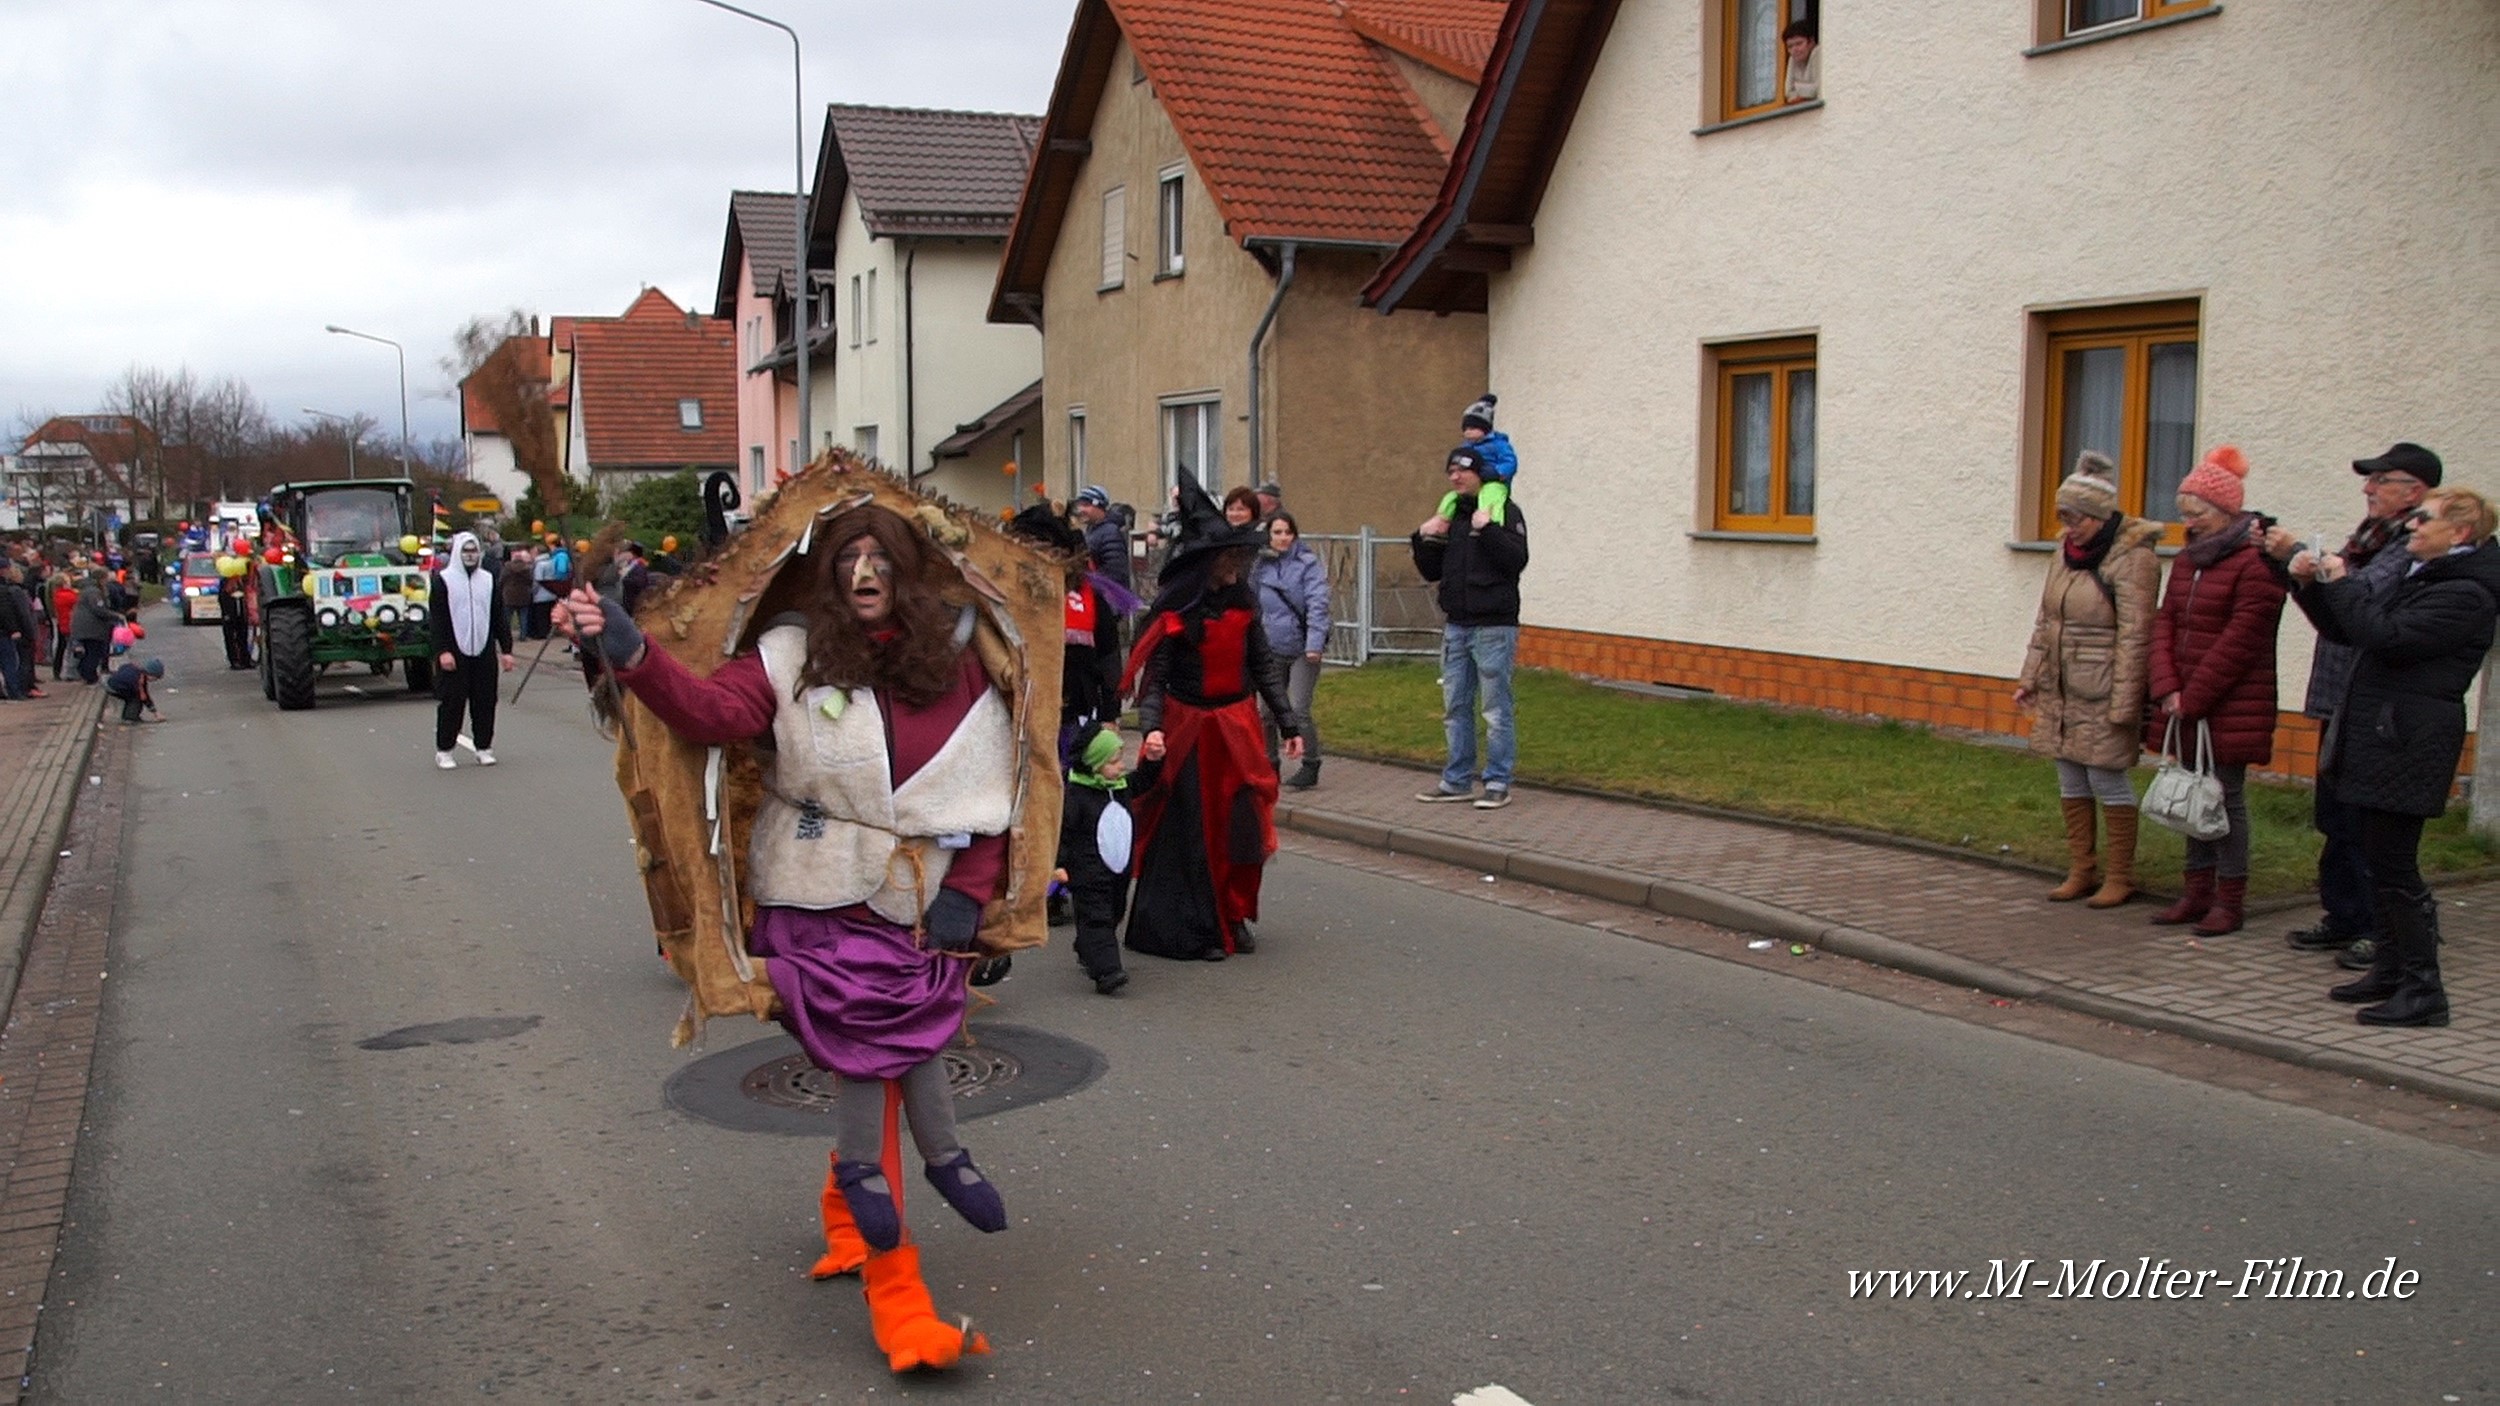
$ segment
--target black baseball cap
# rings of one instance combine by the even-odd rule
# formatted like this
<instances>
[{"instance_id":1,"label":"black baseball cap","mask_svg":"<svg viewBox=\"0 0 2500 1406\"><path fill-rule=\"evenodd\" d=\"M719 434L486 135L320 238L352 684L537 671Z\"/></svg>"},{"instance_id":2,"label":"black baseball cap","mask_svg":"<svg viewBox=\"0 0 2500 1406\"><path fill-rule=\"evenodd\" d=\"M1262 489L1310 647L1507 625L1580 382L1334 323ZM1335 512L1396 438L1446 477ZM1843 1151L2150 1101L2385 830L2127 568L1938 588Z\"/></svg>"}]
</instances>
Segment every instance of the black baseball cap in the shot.
<instances>
[{"instance_id":1,"label":"black baseball cap","mask_svg":"<svg viewBox=\"0 0 2500 1406\"><path fill-rule=\"evenodd\" d=\"M2359 474L2404 473L2431 487L2440 486L2444 464L2434 452L2412 442L2398 442L2382 455L2353 461L2353 469Z\"/></svg>"},{"instance_id":2,"label":"black baseball cap","mask_svg":"<svg viewBox=\"0 0 2500 1406\"><path fill-rule=\"evenodd\" d=\"M1473 447L1462 446L1451 451L1445 463L1445 473L1450 469L1463 468L1475 473L1480 477L1486 477L1486 461L1484 455Z\"/></svg>"}]
</instances>

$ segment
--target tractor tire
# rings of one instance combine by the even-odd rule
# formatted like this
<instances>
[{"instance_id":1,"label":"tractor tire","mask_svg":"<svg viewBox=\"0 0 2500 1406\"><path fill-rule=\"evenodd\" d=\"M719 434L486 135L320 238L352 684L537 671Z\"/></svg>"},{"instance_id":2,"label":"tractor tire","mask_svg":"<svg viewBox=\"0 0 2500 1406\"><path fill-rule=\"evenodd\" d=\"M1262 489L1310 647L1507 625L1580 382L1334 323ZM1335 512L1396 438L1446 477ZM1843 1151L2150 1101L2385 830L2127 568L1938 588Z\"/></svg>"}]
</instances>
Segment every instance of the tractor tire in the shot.
<instances>
[{"instance_id":1,"label":"tractor tire","mask_svg":"<svg viewBox=\"0 0 2500 1406\"><path fill-rule=\"evenodd\" d=\"M274 701L277 695L268 646L266 638L257 640L257 667L265 698Z\"/></svg>"},{"instance_id":2,"label":"tractor tire","mask_svg":"<svg viewBox=\"0 0 2500 1406\"><path fill-rule=\"evenodd\" d=\"M434 679L434 663L431 659L409 658L402 662L406 686L410 693L421 694L431 691Z\"/></svg>"},{"instance_id":3,"label":"tractor tire","mask_svg":"<svg viewBox=\"0 0 2500 1406\"><path fill-rule=\"evenodd\" d=\"M312 657L313 621L308 610L288 609L272 612L267 619L267 660L274 686L273 697L282 711L308 710L315 706L317 669Z\"/></svg>"}]
</instances>

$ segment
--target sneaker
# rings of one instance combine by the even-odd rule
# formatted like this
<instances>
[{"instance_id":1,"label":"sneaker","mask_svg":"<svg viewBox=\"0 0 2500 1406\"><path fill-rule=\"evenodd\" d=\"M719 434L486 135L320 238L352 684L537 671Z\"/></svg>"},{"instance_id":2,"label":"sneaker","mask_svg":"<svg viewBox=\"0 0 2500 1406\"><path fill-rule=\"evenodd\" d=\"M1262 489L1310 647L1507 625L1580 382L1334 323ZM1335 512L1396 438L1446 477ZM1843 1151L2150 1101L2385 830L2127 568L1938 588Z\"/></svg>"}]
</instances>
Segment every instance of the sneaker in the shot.
<instances>
[{"instance_id":1,"label":"sneaker","mask_svg":"<svg viewBox=\"0 0 2500 1406\"><path fill-rule=\"evenodd\" d=\"M1443 803L1466 802L1475 799L1472 790L1452 790L1437 788L1430 791L1416 793L1415 800L1431 803Z\"/></svg>"},{"instance_id":2,"label":"sneaker","mask_svg":"<svg viewBox=\"0 0 2500 1406\"><path fill-rule=\"evenodd\" d=\"M1094 978L1094 987L1098 994L1106 996L1116 995L1130 981L1125 971L1116 971L1099 977Z\"/></svg>"},{"instance_id":3,"label":"sneaker","mask_svg":"<svg viewBox=\"0 0 2500 1406\"><path fill-rule=\"evenodd\" d=\"M2292 930L2287 935L2287 943L2292 949L2312 951L2334 951L2350 945L2360 934L2344 933L2329 920L2322 920L2310 927Z\"/></svg>"},{"instance_id":4,"label":"sneaker","mask_svg":"<svg viewBox=\"0 0 2500 1406\"><path fill-rule=\"evenodd\" d=\"M436 756L436 764L439 769L448 770L455 769L457 764L454 754L448 751L437 751Z\"/></svg>"},{"instance_id":5,"label":"sneaker","mask_svg":"<svg viewBox=\"0 0 2500 1406\"><path fill-rule=\"evenodd\" d=\"M1506 787L1488 787L1480 798L1474 801L1474 808L1482 810L1496 810L1508 806L1512 799L1510 790Z\"/></svg>"},{"instance_id":6,"label":"sneaker","mask_svg":"<svg viewBox=\"0 0 2500 1406\"><path fill-rule=\"evenodd\" d=\"M492 749L479 749L476 754L478 765L483 766L493 766L497 764L497 760Z\"/></svg>"},{"instance_id":7,"label":"sneaker","mask_svg":"<svg viewBox=\"0 0 2500 1406\"><path fill-rule=\"evenodd\" d=\"M2336 964L2341 969L2355 971L2369 971L2375 958L2376 942L2374 938L2363 937L2353 941L2336 957Z\"/></svg>"}]
</instances>

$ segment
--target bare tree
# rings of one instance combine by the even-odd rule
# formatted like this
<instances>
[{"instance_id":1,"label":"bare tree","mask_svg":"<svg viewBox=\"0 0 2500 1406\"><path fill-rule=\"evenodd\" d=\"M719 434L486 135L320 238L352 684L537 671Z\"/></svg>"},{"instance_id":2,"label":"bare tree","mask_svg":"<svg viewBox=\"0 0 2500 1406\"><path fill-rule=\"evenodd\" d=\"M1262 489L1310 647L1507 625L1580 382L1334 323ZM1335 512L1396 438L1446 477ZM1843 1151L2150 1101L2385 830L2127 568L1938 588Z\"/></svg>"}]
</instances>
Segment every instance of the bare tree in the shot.
<instances>
[{"instance_id":1,"label":"bare tree","mask_svg":"<svg viewBox=\"0 0 2500 1406\"><path fill-rule=\"evenodd\" d=\"M452 352L441 361L442 369L476 398L510 443L516 464L551 512L560 515L570 512L573 485L565 478L543 371L544 360L534 355L539 335L535 318L516 308L500 318L480 316L471 320L452 333Z\"/></svg>"}]
</instances>

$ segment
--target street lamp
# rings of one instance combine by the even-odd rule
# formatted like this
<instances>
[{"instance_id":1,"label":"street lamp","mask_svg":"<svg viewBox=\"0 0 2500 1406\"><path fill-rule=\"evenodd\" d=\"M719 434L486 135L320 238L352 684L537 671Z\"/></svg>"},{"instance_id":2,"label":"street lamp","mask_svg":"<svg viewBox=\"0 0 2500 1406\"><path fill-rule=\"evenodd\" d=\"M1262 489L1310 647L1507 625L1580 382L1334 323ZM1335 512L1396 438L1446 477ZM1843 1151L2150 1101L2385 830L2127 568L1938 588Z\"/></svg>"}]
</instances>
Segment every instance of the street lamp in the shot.
<instances>
[{"instance_id":1,"label":"street lamp","mask_svg":"<svg viewBox=\"0 0 2500 1406\"><path fill-rule=\"evenodd\" d=\"M355 459L355 444L360 435L360 428L356 417L326 412L303 406L301 413L322 419L340 423L345 429L346 440L347 478L352 481L356 479Z\"/></svg>"},{"instance_id":2,"label":"street lamp","mask_svg":"<svg viewBox=\"0 0 2500 1406\"><path fill-rule=\"evenodd\" d=\"M390 346L398 356L399 381L402 427L400 465L403 478L410 477L410 449L408 403L404 348L394 340L335 325L325 325L325 331L332 334L344 335Z\"/></svg>"},{"instance_id":3,"label":"street lamp","mask_svg":"<svg viewBox=\"0 0 2500 1406\"><path fill-rule=\"evenodd\" d=\"M790 26L720 0L698 0L703 4L782 31L793 45L794 95L794 246L795 305L794 334L796 357L798 441L803 459L787 468L794 475L813 454L808 342L811 325L809 309L811 287L807 259L807 230L805 152L805 112L799 35Z\"/></svg>"}]
</instances>

